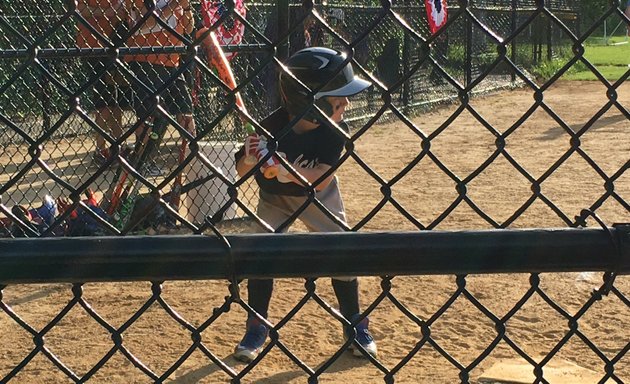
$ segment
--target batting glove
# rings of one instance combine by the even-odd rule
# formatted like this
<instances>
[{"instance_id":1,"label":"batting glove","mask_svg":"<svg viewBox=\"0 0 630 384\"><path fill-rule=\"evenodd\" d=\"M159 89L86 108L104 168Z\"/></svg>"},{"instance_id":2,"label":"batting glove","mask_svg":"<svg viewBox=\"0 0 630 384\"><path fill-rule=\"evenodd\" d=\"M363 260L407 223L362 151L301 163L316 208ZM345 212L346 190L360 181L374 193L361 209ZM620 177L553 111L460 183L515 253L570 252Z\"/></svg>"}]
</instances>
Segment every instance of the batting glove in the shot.
<instances>
[{"instance_id":1,"label":"batting glove","mask_svg":"<svg viewBox=\"0 0 630 384\"><path fill-rule=\"evenodd\" d=\"M245 140L245 163L249 165L256 164L260 158L267 154L267 142L265 137L262 137L256 134L252 134L247 136Z\"/></svg>"}]
</instances>

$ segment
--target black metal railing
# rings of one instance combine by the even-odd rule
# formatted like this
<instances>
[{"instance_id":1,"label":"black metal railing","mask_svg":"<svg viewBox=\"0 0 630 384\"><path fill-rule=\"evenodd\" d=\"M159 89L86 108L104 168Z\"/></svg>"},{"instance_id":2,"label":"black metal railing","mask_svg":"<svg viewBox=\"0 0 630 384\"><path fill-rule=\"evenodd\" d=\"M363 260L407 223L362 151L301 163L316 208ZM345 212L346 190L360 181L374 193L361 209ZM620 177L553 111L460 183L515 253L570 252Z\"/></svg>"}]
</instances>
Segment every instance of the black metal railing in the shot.
<instances>
[{"instance_id":1,"label":"black metal railing","mask_svg":"<svg viewBox=\"0 0 630 384\"><path fill-rule=\"evenodd\" d=\"M583 316L605 297L618 297L628 311L630 300L614 283L618 275L630 273L630 230L628 225L597 229L523 230L401 233L273 235L235 235L222 238L200 236L190 237L156 236L152 237L1 240L0 245L0 281L11 284L73 283L65 289L72 291L72 297L61 311L40 331L21 316L22 310L8 306L10 286L0 286L0 306L7 318L2 321L9 330L18 327L32 336L31 342L19 348L26 350L23 359L9 359L3 363L3 382L20 381L20 371L28 371L39 354L56 365L62 377L78 383L89 380L101 370L107 371L113 355L120 354L140 371L145 380L164 382L185 363L193 352L203 352L205 362L223 373L224 381L238 382L250 376L250 367L239 369L213 351L217 340L203 336L220 325L233 306L252 311L239 294L238 283L242 278L307 277L305 298L272 327L271 340L255 364L264 364L265 355L274 351L292 360L312 382L317 382L342 356L348 341L316 367L301 359L301 352L290 347L289 320L296 318L307 302L314 302L342 323L346 321L330 305L316 284L318 277L354 274L380 276L382 291L365 312L373 313L376 307L390 303L412 321L415 336L404 339L408 346L415 345L409 353L380 360L369 359L379 371L384 382L399 382L399 370L427 351L439 352L456 369L461 382L466 383L477 374L478 364L497 350L499 342L504 342L527 362L538 381L544 381L549 362L562 348L569 348L571 337L580 337L607 368L596 377L623 382L626 370L621 362L628 351L628 339L613 359L606 358L596 345L601 341L580 331L580 325L588 322ZM458 300L468 300L481 312L478 316L494 325L494 341L480 352L475 362L467 365L449 353L447 343L431 330L446 317L445 310L453 308ZM150 367L128 339L134 337L135 327L154 315L154 305L162 308L174 323L163 328L178 328L192 340L184 352L174 362L160 371ZM541 361L515 340L519 333L513 322L538 295L547 302L547 308L569 321L563 337ZM51 334L68 322L76 322L68 313L81 311L98 323L91 325L85 343L104 332L110 340L106 353L91 366L84 366L81 372L71 369L55 349L60 347ZM172 279L194 280L225 279L230 282L226 297L211 304L214 310L196 325L169 303L163 283ZM112 315L98 308L98 299L85 292L85 282L153 280L147 300L119 327L107 320ZM400 283L393 276L440 274L456 274L456 292L433 314L421 317L412 310L413 304L395 294ZM531 273L527 291L504 316L483 304L465 283L475 278L471 274L512 274L521 272ZM573 315L543 290L541 278L546 272L605 271L602 283ZM416 376L417 382L425 382L427 378Z\"/></svg>"}]
</instances>

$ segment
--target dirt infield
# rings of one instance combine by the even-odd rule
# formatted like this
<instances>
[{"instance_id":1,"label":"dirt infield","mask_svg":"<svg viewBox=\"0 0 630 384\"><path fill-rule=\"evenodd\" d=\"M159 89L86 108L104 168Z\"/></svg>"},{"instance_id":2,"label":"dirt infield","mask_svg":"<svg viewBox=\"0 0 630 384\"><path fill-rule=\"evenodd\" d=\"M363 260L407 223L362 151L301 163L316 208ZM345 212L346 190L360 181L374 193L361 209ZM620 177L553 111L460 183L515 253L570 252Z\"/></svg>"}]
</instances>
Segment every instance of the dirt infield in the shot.
<instances>
[{"instance_id":1,"label":"dirt infield","mask_svg":"<svg viewBox=\"0 0 630 384\"><path fill-rule=\"evenodd\" d=\"M391 199L367 223L359 225L384 198L381 187L356 161L349 159L338 172L351 225L362 231L402 231L419 229L400 212L399 206L418 220L420 226L444 230L494 228L567 227L583 209L592 207L606 192L604 177L615 177L614 193L627 204L630 200L630 121L613 105L580 138L581 150L564 159L572 144L565 127L578 133L607 103L606 88L597 82L557 83L544 93L544 102L562 119L558 121L539 106L505 141L505 154L501 154L477 176L469 177L497 151L496 136L472 115L477 113L500 134L510 130L536 102L532 91L521 89L471 100L471 109L463 111L431 143L430 151L443 166L428 158L421 159L404 177L397 177L422 151L422 138L402 122L375 125L356 141L356 153L386 183L391 182ZM85 301L114 328L125 328L123 346L160 376L193 346L191 335L156 302L132 324L127 323L152 296L150 282L87 284L82 288ZM76 305L50 331L46 327L73 298L69 285L6 286L0 298L37 332L45 330L45 346L79 376L86 374L113 346L110 333ZM379 359L386 368L396 370L395 383L461 383L460 369L430 345L424 345L405 366L396 367L422 339L422 330L388 300L384 299L371 314L371 329L379 346ZM433 324L430 334L436 345L464 367L471 366L470 382L475 383L498 361L513 359L526 363L506 341L501 341L480 363L476 362L497 336L494 322L462 295ZM630 307L613 294L599 301L577 320L583 339L574 334L550 361L566 361L604 376L605 363L589 346L586 338L610 360L629 344ZM279 332L281 342L315 371L344 344L340 325L311 299ZM536 293L506 322L506 337L538 362L569 334L569 320ZM186 321L198 328L225 302L229 284L222 281L167 281L162 286L162 298ZM419 319L428 320L459 290L455 276L410 276L392 278L391 294ZM528 274L470 276L466 278L466 290L498 318L505 317L533 286ZM575 316L601 282L601 274L583 273L540 274L540 289L570 316ZM246 312L234 304L200 335L204 345L236 373L247 367L229 356L243 333ZM34 349L33 337L0 309L0 381ZM241 382L273 384L306 383L309 376L276 346ZM319 383L383 383L383 373L372 364L346 353L319 378ZM163 382L167 383L224 383L231 379L198 348ZM91 383L148 383L152 381L118 352L87 382ZM274 324L281 320L306 293L303 279L277 280L269 318ZM10 383L72 383L41 351ZM414 117L414 124L425 136L437 132L456 110L456 106L449 106ZM611 196L595 211L607 224L630 221L630 212ZM363 309L375 301L382 292L380 277L360 278ZM317 280L317 293L329 304L336 305L329 279ZM630 382L630 360L627 356L614 364L615 372L623 382ZM513 158L539 184L543 198L532 199L532 183L510 162ZM630 110L630 83L619 88L617 98L620 105ZM626 298L630 297L630 278L621 275L614 285ZM467 181L467 200L453 206L459 197L454 178ZM577 372L568 382L589 382ZM549 175L548 170L561 160L558 170ZM241 294L246 295L245 284L241 284ZM452 209L443 220L443 212Z\"/></svg>"}]
</instances>

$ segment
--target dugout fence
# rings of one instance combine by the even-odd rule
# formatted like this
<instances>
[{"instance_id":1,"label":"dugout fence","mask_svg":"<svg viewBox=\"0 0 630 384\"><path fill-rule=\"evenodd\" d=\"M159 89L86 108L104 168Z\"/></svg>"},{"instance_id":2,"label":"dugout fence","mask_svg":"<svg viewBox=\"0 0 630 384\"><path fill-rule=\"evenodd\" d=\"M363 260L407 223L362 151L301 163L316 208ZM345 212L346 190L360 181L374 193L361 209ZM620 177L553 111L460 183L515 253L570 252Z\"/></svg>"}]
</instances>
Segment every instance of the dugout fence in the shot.
<instances>
[{"instance_id":1,"label":"dugout fence","mask_svg":"<svg viewBox=\"0 0 630 384\"><path fill-rule=\"evenodd\" d=\"M538 12L534 2L520 1L485 2L481 1L468 4L469 17L454 17L450 27L434 39L422 40L429 35L423 2L393 2L389 11L377 5L342 3L312 4L330 30L317 21L308 30L314 43L343 48L342 39L353 44L357 64L388 87L387 96L396 107L411 117L434 107L459 100L460 91L444 77L444 70L451 79L471 88L471 96L522 85L525 78L531 81L530 69L542 61L568 54L571 46L570 33L579 34L578 15L579 8L575 2L551 2L546 6L566 29L561 28L544 12ZM75 180L84 180L91 172L89 156L93 149L94 135L104 136L78 114L70 112L68 98L79 95L82 111L94 111L92 95L108 82L105 73L90 77L81 57L100 57L112 55L104 50L73 49L80 20L69 12L65 2L44 3L5 3L3 11L2 72L5 77L0 107L12 127L0 133L0 141L7 147L5 171L20 167L26 157L11 158L12 151L25 152L34 137L53 142L48 148L66 152L58 143L66 143L81 160L74 168ZM256 3L248 4L249 14L241 45L225 47L226 51L238 51L231 64L238 78L245 100L261 101L247 104L248 111L254 119L261 119L278 105L276 86L277 69L272 60L271 51L278 40L278 58L284 57L305 46L304 24L310 21L300 3L282 2L276 4ZM211 142L239 142L244 134L242 126L230 110L228 94L207 71L198 69L204 58L199 56L186 64L185 76L194 95L196 124L204 129L197 140ZM376 87L353 102L346 118L359 124L367 122L382 105L382 90ZM157 160L166 175L176 169L178 132L170 129L162 136L166 144L158 150ZM55 182L44 182L44 188L27 190L8 189L3 194L5 204L23 204L40 198L49 191L58 194ZM514 36L505 46L507 58L517 67L516 72L502 59L491 36L487 35L480 24L502 39ZM127 105L120 124L129 132L137 120ZM111 175L104 173L96 181L95 189L102 190L112 183ZM378 117L383 121L398 118L386 107ZM227 150L221 147L209 152L211 157L226 158ZM37 65L20 64L29 58L37 44ZM122 74L127 66L115 66L126 85L130 83L130 73ZM133 93L125 91L125 105L132 104ZM283 40L278 28L293 28ZM187 47L172 48L186 58ZM122 46L117 50L123 62L126 48ZM129 146L133 146L133 134L125 138ZM451 6L453 16L459 11ZM197 24L202 19L195 12Z\"/></svg>"},{"instance_id":2,"label":"dugout fence","mask_svg":"<svg viewBox=\"0 0 630 384\"><path fill-rule=\"evenodd\" d=\"M28 68L18 82L12 82L1 103L6 114L26 132L35 136L50 129L53 122L67 106L63 93L50 84L50 79L33 68ZM421 58L422 53L418 44L391 17L385 17L369 36L357 43L357 61L366 69L390 85L410 72L411 66ZM492 44L485 35L471 24L460 19L432 47L432 54L440 64L446 65L449 73L463 83L469 82L483 72L496 56ZM25 2L21 4L6 3L3 10L6 32L3 43L3 74L11 73L16 59L28 57L28 45L16 39L16 34L40 36L46 33L43 27L62 20L65 9L62 1L43 4ZM531 24L527 31L509 44L510 58L521 70L526 71L541 60L564 55L570 48L570 39L543 15ZM276 74L268 68L257 68L268 49L262 46L246 31L253 44L225 48L241 52L232 65L240 78L252 78L245 88L249 97L266 101L250 107L251 113L260 119L277 106L277 97L272 88ZM450 99L454 91L429 63L413 71L412 77L391 93L403 105L412 108L421 105L430 106ZM54 33L46 37L40 53L42 67L54 73L60 72L70 75L78 83L86 81L84 70L77 59L81 54L60 53L58 47L71 48L76 36L77 20L71 17ZM480 1L470 3L470 11L487 26L504 38L509 36L537 6L534 2L520 1ZM315 4L322 17L344 38L351 41L362 34L364 26L372 22L383 11L379 5L343 3ZM277 39L277 4L253 3L248 5L251 26L271 40ZM397 2L392 5L392 10L402 17L414 30L426 35L428 31L424 4L413 2ZM579 8L575 2L550 2L548 8L574 33L579 34ZM485 77L484 84L486 91L515 85L516 77L509 69L500 67ZM213 121L205 110L216 107L222 96L215 91L201 96L195 117L202 122ZM340 44L327 32L316 26L312 34L318 43L340 48ZM299 3L284 3L289 23L300 19L304 12ZM87 133L91 130L78 122L56 133L62 137ZM303 35L295 31L289 40L286 54L299 50L305 44ZM368 109L368 103L357 103L352 112L353 119L367 118L363 109ZM215 132L216 136L240 137L241 133L229 133L230 129L222 126L224 132ZM7 132L0 138L3 143L10 144L18 140ZM395 43L397 49L388 52L383 50L388 43ZM86 109L91 110L90 101L87 97L83 102ZM212 87L214 83L209 79L200 84ZM21 99L11 99L9 94L21 94ZM380 97L377 92L366 97L372 99ZM393 51L395 56L387 57L387 64L382 60ZM379 71L378 65L386 65ZM435 94L429 98L426 93Z\"/></svg>"},{"instance_id":3,"label":"dugout fence","mask_svg":"<svg viewBox=\"0 0 630 384\"><path fill-rule=\"evenodd\" d=\"M337 380L354 370L334 371L352 341L340 341L313 364L286 336L309 304L325 314L314 319L345 327L356 325L341 317L317 283L325 276L359 275L377 278L377 292L362 312L373 317L385 304L402 314L410 331L401 338L387 332L398 353L367 359L366 379L382 382L477 382L485 362L506 350L529 366L534 382L548 383L552 363L568 349L577 349L600 383L629 381L628 340L630 248L630 162L627 141L630 117L627 101L628 69L619 79L607 80L584 55L584 43L610 16L629 22L614 0L590 25L582 26L577 1L449 1L449 22L433 36L428 31L423 3L409 2L358 4L352 2L248 4L245 19L235 14L233 2L225 2L227 13L212 26L245 24L244 41L224 48L237 55L231 60L249 115L237 109L234 94L213 72L198 50L202 38L178 35L178 46L129 47L100 37L104 47L80 48L74 46L77 24L86 24L74 1L29 2L25 0L0 4L0 121L1 163L0 316L5 344L0 350L0 383L28 382L44 373L49 382L105 382L102 372L119 382L242 382L272 374L255 368L281 355L307 383ZM339 169L354 167L353 191L365 204L343 234L246 234L248 222L263 224L255 213L256 188L249 177L235 179L217 159L232 157L224 142L233 145L245 136L244 120L255 124L278 104L273 84L282 59L306 44L307 39L347 51L358 72L376 84L347 114L353 126ZM95 121L91 96L106 73L85 68L85 58L116 58L110 64L124 79L116 84L139 82L124 57L177 52L183 63L170 74L171 83L181 74L195 93L197 133L192 136L172 114L162 108L151 112L169 123L154 161L162 167L162 175L149 175L141 165L127 160L124 152L136 129L147 117L123 111L124 135L116 138ZM242 278L306 278L301 298L272 327L270 341L259 358L249 365L235 366L218 344L235 326L220 323L239 310L243 318L252 312L238 290ZM566 114L552 106L549 95L562 76L577 62L596 74L604 100L586 121L568 123ZM434 329L464 301L488 324L487 345L469 359L456 354ZM129 315L114 323L83 289L97 282L149 282L148 297ZM205 199L222 202L200 222L169 205L174 179L194 161L203 172L188 183L191 190L212 181L221 185ZM513 324L535 299L562 324L551 346L539 357L518 341ZM179 313L163 292L165 282L228 281L224 298L208 304L202 297L193 303L203 311L199 322ZM531 92L532 105L506 128L483 116L475 100L479 94L519 86ZM99 199L123 172L128 175L134 204L141 197L150 202L122 227L111 217L100 214L84 196L91 189ZM537 113L543 113L555 127L544 134L563 143L551 161L534 170L513 143ZM526 289L504 310L493 309L469 285L473 275L528 274ZM432 301L414 292L410 299L396 290L400 276L454 275L453 292L428 314L414 309L418 301ZM548 274L596 271L603 279L588 296L569 308L542 283ZM20 287L53 282L69 295L33 325L28 306L33 297L19 297ZM179 349L148 357L134 339L136 334L160 334L160 325L184 334ZM526 185L525 197L491 195L498 202L489 206L475 192L482 183L500 191L502 186L490 183L497 169L516 175L508 182ZM436 174L449 185L446 204L431 206L431 215L418 213L417 204L431 205L432 199L420 201L414 190L435 188L434 199L445 193L432 183ZM475 121L446 156L439 148L464 113ZM552 78L538 83L528 69L552 57L565 62ZM449 103L455 107L442 123L430 128L416 119L430 108ZM488 231L472 230L463 220L457 231L437 231L453 219L464 206ZM90 165L94 134L102 136L114 156L102 165ZM389 157L399 165L390 172L364 153L372 148L363 142L372 134L379 144L378 158ZM602 155L589 146L594 134L608 129L618 134ZM449 367L455 373L406 372L419 358ZM584 330L591 312L600 316L614 342ZM536 221L519 222L534 209L542 209L560 229L545 228ZM131 34L152 18L169 32L173 28L160 19L153 1L143 20L125 33ZM388 135L408 140L403 161L386 151L397 143L383 139ZM460 151L471 157L479 146L488 151L462 169L453 159ZM71 342L94 351L92 359L66 352L62 347ZM38 205L44 194L67 199L67 207ZM585 184L591 189L571 205L559 198L556 189L579 196ZM214 368L186 379L190 363ZM307 185L305 205L318 204L314 185ZM528 140L524 152L534 153L548 142ZM137 328L154 317L156 308L162 314L150 331ZM182 162L176 149L183 140L191 150ZM135 295L120 293L116 298L120 307ZM383 227L378 216L393 212L392 219ZM505 204L509 213L498 216L492 209ZM279 375L269 382L287 382L295 378ZM573 285L565 285L564 296L575 294ZM376 340L387 346L385 330ZM225 216L229 209L239 213L236 218ZM78 324L79 333L64 333ZM575 173L565 173L579 160ZM148 88L154 96L165 90ZM221 153L202 152L208 146Z\"/></svg>"}]
</instances>

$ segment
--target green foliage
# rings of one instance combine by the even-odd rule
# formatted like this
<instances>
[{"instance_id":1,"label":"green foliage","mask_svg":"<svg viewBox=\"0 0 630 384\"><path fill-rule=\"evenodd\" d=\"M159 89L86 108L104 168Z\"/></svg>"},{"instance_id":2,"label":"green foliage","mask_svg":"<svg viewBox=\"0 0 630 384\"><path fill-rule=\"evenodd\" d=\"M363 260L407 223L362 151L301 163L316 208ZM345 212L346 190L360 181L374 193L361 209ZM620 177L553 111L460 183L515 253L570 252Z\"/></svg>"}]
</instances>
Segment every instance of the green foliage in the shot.
<instances>
[{"instance_id":1,"label":"green foliage","mask_svg":"<svg viewBox=\"0 0 630 384\"><path fill-rule=\"evenodd\" d=\"M537 78L543 80L547 80L553 76L560 71L563 66L566 65L567 61L566 59L559 58L555 58L551 60L545 60L532 67L529 71Z\"/></svg>"},{"instance_id":2,"label":"green foliage","mask_svg":"<svg viewBox=\"0 0 630 384\"><path fill-rule=\"evenodd\" d=\"M581 30L585 31L591 27L602 15L610 10L613 6L611 0L583 0L579 2L580 6L579 14L580 12ZM618 15L614 14L607 19L608 25L608 34L612 28L622 20ZM594 32L594 36L604 36L604 28L603 23L598 25L598 27ZM620 9L623 11L627 0L620 0ZM618 35L623 33L623 28L621 28L617 31Z\"/></svg>"},{"instance_id":3,"label":"green foliage","mask_svg":"<svg viewBox=\"0 0 630 384\"><path fill-rule=\"evenodd\" d=\"M450 64L455 67L459 66L463 66L465 62L465 49L464 45L460 44L450 44L448 51L448 59Z\"/></svg>"}]
</instances>

